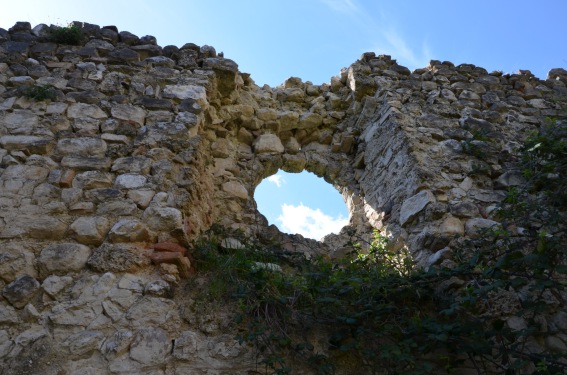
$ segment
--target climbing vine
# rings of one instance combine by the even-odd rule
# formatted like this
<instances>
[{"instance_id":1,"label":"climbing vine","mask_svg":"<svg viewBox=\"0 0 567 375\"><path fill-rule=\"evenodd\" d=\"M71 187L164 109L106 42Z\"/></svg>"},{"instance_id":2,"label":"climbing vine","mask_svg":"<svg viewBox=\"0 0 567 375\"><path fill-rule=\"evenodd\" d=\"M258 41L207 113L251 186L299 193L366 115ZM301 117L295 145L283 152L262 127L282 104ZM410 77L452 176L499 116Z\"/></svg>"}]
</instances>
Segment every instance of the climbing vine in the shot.
<instances>
[{"instance_id":1,"label":"climbing vine","mask_svg":"<svg viewBox=\"0 0 567 375\"><path fill-rule=\"evenodd\" d=\"M234 318L240 329L237 339L242 343L253 344L258 352L258 363L272 374L292 374L295 365L310 366L316 374L335 374L338 368L353 368L358 373L381 374L407 374L460 373L462 368L474 369L478 374L507 373L561 374L567 372L567 354L558 344L552 349L541 350L541 344L557 339L552 335L558 331L548 320L565 308L567 277L567 177L567 127L559 121L553 121L529 138L522 149L518 166L525 180L524 184L511 189L497 214L502 225L484 232L480 237L462 241L455 253L456 264L451 268L432 268L425 270L416 267L408 253L393 250L385 237L377 232L368 252L363 252L353 241L351 258L335 262L321 257L311 259L283 252L276 245L268 247L249 242L244 236L215 226L195 248L197 261L202 270L210 273L214 297L233 301L237 308ZM232 250L221 246L223 238L238 238L242 246Z\"/></svg>"}]
</instances>

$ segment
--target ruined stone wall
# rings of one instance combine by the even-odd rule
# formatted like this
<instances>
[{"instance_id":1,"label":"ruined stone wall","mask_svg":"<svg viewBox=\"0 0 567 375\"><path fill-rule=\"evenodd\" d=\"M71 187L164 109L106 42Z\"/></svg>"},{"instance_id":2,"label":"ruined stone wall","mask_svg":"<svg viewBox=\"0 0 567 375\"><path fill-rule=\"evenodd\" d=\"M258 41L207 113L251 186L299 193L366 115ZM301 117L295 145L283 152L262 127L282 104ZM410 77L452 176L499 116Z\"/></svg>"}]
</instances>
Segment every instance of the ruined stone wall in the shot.
<instances>
[{"instance_id":1,"label":"ruined stone wall","mask_svg":"<svg viewBox=\"0 0 567 375\"><path fill-rule=\"evenodd\" d=\"M49 26L18 23L8 31L0 29L0 324L0 374L243 374L255 367L255 352L234 342L227 312L201 311L184 295L185 280L193 271L188 250L195 239L215 223L242 230L262 241L278 241L285 250L341 256L351 234L367 240L375 228L391 236L393 247L408 249L421 266L451 265L451 252L457 242L494 223L491 213L509 187L522 182L514 167L514 154L523 138L565 107L567 100L567 71L554 69L546 81L537 79L527 71L505 75L466 64L432 61L428 67L411 72L388 57L367 53L328 84L316 85L291 77L281 87L258 87L233 61L217 54L213 47L192 45L160 47L152 36L139 37L115 28L78 23L86 40L78 47L49 42ZM338 235L331 235L319 242L280 233L257 211L253 196L256 185L280 169L290 172L311 171L341 191L350 212L350 224ZM38 100L38 91L49 99Z\"/></svg>"}]
</instances>

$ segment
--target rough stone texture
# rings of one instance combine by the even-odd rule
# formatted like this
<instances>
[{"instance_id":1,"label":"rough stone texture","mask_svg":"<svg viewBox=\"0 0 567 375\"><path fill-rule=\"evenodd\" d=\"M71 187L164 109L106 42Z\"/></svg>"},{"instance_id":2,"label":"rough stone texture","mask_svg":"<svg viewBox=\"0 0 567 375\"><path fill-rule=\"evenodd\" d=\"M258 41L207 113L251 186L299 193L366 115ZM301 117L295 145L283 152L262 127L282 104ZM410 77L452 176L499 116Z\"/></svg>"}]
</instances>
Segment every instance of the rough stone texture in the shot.
<instances>
[{"instance_id":1,"label":"rough stone texture","mask_svg":"<svg viewBox=\"0 0 567 375\"><path fill-rule=\"evenodd\" d=\"M223 312L180 318L187 287L182 278L196 273L190 259L190 243L216 223L239 230L264 242L280 242L285 250L340 258L349 240L348 231L369 242L376 228L400 249L406 248L422 267L450 261L461 237L476 237L479 229L497 225L494 208L505 197L505 189L524 183L514 166L514 156L521 140L567 106L565 69L552 69L547 80L538 80L527 71L511 74L490 73L473 65L433 61L426 67L412 72L387 56L367 53L324 85L311 85L294 76L278 87L257 87L250 75L239 72L237 65L208 46L159 47L153 36L139 37L116 27L74 22L86 37L84 46L64 46L43 41L49 26L23 22L0 32L0 280L0 374L247 374L256 369L254 351L239 345L227 325L220 329ZM318 242L280 233L257 211L252 192L261 181L281 169L291 172L310 171L335 186L345 199L350 215L349 229ZM548 350L564 350L566 311L559 311L547 320L555 335L544 343ZM33 103L20 93L28 85L52 85L57 93L54 100ZM243 245L232 238L221 243L228 251ZM33 57L33 69L11 59L21 62ZM476 156L467 151L472 146L483 152ZM198 319L211 321L196 328ZM271 263L257 266L277 270ZM485 133L490 140L474 139ZM451 288L463 286L453 279ZM519 328L517 319L508 322Z\"/></svg>"}]
</instances>

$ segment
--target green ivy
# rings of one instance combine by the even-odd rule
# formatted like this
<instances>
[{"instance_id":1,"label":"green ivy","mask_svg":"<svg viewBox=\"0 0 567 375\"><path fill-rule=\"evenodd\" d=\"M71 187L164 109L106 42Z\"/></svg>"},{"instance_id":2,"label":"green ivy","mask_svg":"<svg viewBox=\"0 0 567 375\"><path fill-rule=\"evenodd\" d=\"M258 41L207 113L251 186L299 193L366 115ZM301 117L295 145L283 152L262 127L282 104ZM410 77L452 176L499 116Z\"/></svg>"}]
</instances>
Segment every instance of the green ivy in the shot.
<instances>
[{"instance_id":1,"label":"green ivy","mask_svg":"<svg viewBox=\"0 0 567 375\"><path fill-rule=\"evenodd\" d=\"M71 24L69 26L57 27L52 31L50 36L50 40L55 43L69 45L77 45L81 44L83 37L82 33L80 28L75 25Z\"/></svg>"},{"instance_id":2,"label":"green ivy","mask_svg":"<svg viewBox=\"0 0 567 375\"><path fill-rule=\"evenodd\" d=\"M377 233L367 253L354 244L352 258L334 262L322 257L311 259L281 251L277 246L261 246L238 234L216 226L194 249L199 268L210 274L212 298L232 301L238 308L234 318L240 329L237 339L242 343L252 344L258 351L259 364L272 374L292 374L296 366L310 366L316 374L335 374L338 368L352 368L352 373L384 374L421 374L458 373L464 368L474 369L478 374L518 374L530 371L535 374L564 374L567 370L566 353L534 352L529 350L532 340L543 342L549 333L539 327L538 319L565 309L564 292L567 285L567 235L564 227L567 222L567 127L554 120L526 141L518 166L526 178L525 185L511 190L498 212L503 225L497 230L486 231L482 237L462 242L462 246L455 250L456 266L452 268L432 268L426 271L416 267L407 251L393 248L385 237ZM244 246L238 249L224 249L220 244L225 237L239 238ZM526 325L518 328L507 323L510 317L522 318ZM316 339L322 332L327 335L324 346ZM500 302L511 295L512 302L505 304ZM279 264L281 270L266 264Z\"/></svg>"}]
</instances>

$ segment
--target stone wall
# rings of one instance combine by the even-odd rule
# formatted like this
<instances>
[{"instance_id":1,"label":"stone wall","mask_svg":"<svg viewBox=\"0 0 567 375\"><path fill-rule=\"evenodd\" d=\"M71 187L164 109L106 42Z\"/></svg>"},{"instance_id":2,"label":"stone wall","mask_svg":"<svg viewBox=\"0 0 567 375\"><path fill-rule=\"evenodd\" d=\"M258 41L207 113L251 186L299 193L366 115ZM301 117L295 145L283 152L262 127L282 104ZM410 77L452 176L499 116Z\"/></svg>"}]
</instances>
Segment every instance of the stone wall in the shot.
<instances>
[{"instance_id":1,"label":"stone wall","mask_svg":"<svg viewBox=\"0 0 567 375\"><path fill-rule=\"evenodd\" d=\"M292 77L279 87L257 87L248 74L239 72L237 64L206 45L159 46L152 36L139 37L116 28L77 23L86 40L78 47L49 42L50 27L22 22L7 30L0 29L0 314L0 374L244 374L255 367L253 351L234 342L227 312L200 311L182 290L193 273L190 244L214 223L241 230L261 241L278 241L285 250L341 256L351 234L367 240L375 228L391 236L393 247L408 249L421 266L451 265L452 248L463 238L475 236L478 229L497 224L490 215L509 187L521 183L521 177L514 169L515 153L522 139L567 105L567 70L553 69L546 80L539 80L528 71L504 75L467 64L432 61L428 67L411 72L388 57L367 53L328 84L316 85ZM350 211L350 226L320 242L280 233L257 210L253 196L256 185L280 169L289 172L311 171L339 189ZM40 93L49 99L37 100Z\"/></svg>"}]
</instances>

